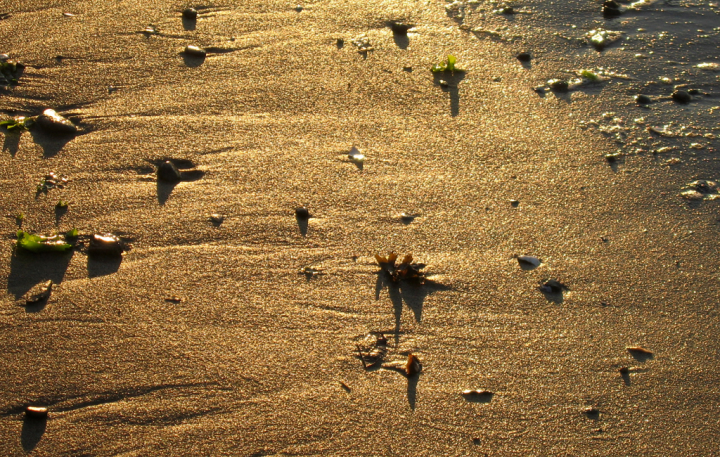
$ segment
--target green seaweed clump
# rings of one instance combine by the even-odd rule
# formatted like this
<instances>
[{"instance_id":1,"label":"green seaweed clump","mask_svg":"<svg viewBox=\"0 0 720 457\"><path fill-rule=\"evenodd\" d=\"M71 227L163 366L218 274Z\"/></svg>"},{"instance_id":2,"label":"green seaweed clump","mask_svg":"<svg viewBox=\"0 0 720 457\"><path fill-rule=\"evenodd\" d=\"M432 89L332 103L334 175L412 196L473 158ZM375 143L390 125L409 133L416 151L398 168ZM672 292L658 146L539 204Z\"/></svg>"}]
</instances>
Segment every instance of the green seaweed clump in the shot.
<instances>
[{"instance_id":1,"label":"green seaweed clump","mask_svg":"<svg viewBox=\"0 0 720 457\"><path fill-rule=\"evenodd\" d=\"M450 73L459 72L463 72L465 71L455 66L457 58L451 55L447 55L447 60L434 64L431 68L432 73L452 72Z\"/></svg>"},{"instance_id":2,"label":"green seaweed clump","mask_svg":"<svg viewBox=\"0 0 720 457\"><path fill-rule=\"evenodd\" d=\"M32 125L32 121L29 119L21 116L16 118L11 118L0 121L0 127L5 127L9 131L26 131Z\"/></svg>"},{"instance_id":3,"label":"green seaweed clump","mask_svg":"<svg viewBox=\"0 0 720 457\"><path fill-rule=\"evenodd\" d=\"M65 252L73 247L65 241L65 237L61 235L48 236L44 236L28 233L22 230L18 230L17 235L17 246L35 253L42 252Z\"/></svg>"}]
</instances>

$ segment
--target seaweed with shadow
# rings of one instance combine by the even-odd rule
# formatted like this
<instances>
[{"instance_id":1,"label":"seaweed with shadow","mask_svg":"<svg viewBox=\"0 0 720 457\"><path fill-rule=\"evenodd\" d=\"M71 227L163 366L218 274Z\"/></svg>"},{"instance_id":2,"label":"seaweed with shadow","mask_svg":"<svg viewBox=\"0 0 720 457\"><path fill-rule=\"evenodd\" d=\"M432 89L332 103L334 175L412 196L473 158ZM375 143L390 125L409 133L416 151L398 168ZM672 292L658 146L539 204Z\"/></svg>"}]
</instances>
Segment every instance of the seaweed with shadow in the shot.
<instances>
[{"instance_id":1,"label":"seaweed with shadow","mask_svg":"<svg viewBox=\"0 0 720 457\"><path fill-rule=\"evenodd\" d=\"M450 102L451 116L455 117L459 115L460 105L459 89L458 85L466 77L466 72L462 70L456 70L451 72L450 71L438 72L433 73L434 80L434 84L442 88L442 90L450 95Z\"/></svg>"},{"instance_id":2,"label":"seaweed with shadow","mask_svg":"<svg viewBox=\"0 0 720 457\"><path fill-rule=\"evenodd\" d=\"M33 141L43 149L43 156L46 158L50 158L56 155L71 141L79 134L77 133L64 133L52 132L39 128L33 128L30 132L33 138Z\"/></svg>"},{"instance_id":3,"label":"seaweed with shadow","mask_svg":"<svg viewBox=\"0 0 720 457\"><path fill-rule=\"evenodd\" d=\"M435 292L451 290L450 286L438 283L428 278L421 270L426 266L422 264L412 263L412 255L407 255L399 265L395 265L396 255L392 253L387 257L376 256L376 260L381 268L377 273L377 278L375 292L375 299L379 300L381 291L386 288L394 309L395 319L394 333L396 346L399 342L400 328L403 309L403 304L407 305L413 312L416 322L421 323L424 303L427 297Z\"/></svg>"},{"instance_id":4,"label":"seaweed with shadow","mask_svg":"<svg viewBox=\"0 0 720 457\"><path fill-rule=\"evenodd\" d=\"M47 418L39 418L27 417L24 419L20 439L22 447L25 452L30 452L34 450L41 439L46 430L47 424Z\"/></svg>"},{"instance_id":5,"label":"seaweed with shadow","mask_svg":"<svg viewBox=\"0 0 720 457\"><path fill-rule=\"evenodd\" d=\"M4 133L4 138L2 150L3 152L8 151L13 159L18 151L22 132L18 132L10 131L3 127L1 131Z\"/></svg>"},{"instance_id":6,"label":"seaweed with shadow","mask_svg":"<svg viewBox=\"0 0 720 457\"><path fill-rule=\"evenodd\" d=\"M14 295L16 299L20 299L24 295L37 284L51 279L55 285L62 282L70 262L74 254L74 249L67 252L56 252L34 253L28 252L22 249L15 249L10 261L10 272L7 283L8 292ZM44 303L39 303L28 311L33 311L40 306L44 307Z\"/></svg>"},{"instance_id":7,"label":"seaweed with shadow","mask_svg":"<svg viewBox=\"0 0 720 457\"><path fill-rule=\"evenodd\" d=\"M160 176L160 171L158 172L157 187L157 197L159 205L164 205L174 189L180 182L189 182L196 181L204 177L205 172L196 169L195 165L192 161L184 159L161 159L150 162L159 170L165 164L170 163L170 169L174 168L177 172L174 176Z\"/></svg>"}]
</instances>

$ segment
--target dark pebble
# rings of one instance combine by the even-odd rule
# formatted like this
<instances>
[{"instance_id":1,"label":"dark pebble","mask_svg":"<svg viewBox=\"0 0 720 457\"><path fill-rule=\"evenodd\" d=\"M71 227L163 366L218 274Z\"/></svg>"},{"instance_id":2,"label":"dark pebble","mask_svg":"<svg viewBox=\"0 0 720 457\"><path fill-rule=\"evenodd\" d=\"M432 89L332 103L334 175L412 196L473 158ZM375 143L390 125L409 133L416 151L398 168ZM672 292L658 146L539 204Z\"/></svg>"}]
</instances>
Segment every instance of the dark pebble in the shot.
<instances>
[{"instance_id":1,"label":"dark pebble","mask_svg":"<svg viewBox=\"0 0 720 457\"><path fill-rule=\"evenodd\" d=\"M593 407L587 407L583 412L590 417L597 417L600 413L600 411Z\"/></svg>"},{"instance_id":2,"label":"dark pebble","mask_svg":"<svg viewBox=\"0 0 720 457\"><path fill-rule=\"evenodd\" d=\"M101 235L95 234L90 239L88 253L92 255L120 256L124 251L124 243L116 236L111 234Z\"/></svg>"},{"instance_id":3,"label":"dark pebble","mask_svg":"<svg viewBox=\"0 0 720 457\"><path fill-rule=\"evenodd\" d=\"M636 95L635 100L638 104L648 104L652 103L652 99L649 96L640 94L641 95Z\"/></svg>"},{"instance_id":4,"label":"dark pebble","mask_svg":"<svg viewBox=\"0 0 720 457\"><path fill-rule=\"evenodd\" d=\"M48 414L48 410L46 407L32 406L27 406L25 409L25 413L28 418L38 419L42 419L46 418Z\"/></svg>"},{"instance_id":5,"label":"dark pebble","mask_svg":"<svg viewBox=\"0 0 720 457\"><path fill-rule=\"evenodd\" d=\"M207 52L203 49L193 45L187 45L184 51L185 54L196 57L206 57Z\"/></svg>"},{"instance_id":6,"label":"dark pebble","mask_svg":"<svg viewBox=\"0 0 720 457\"><path fill-rule=\"evenodd\" d=\"M689 89L688 92L689 94L694 95L701 95L701 91L698 89Z\"/></svg>"},{"instance_id":7,"label":"dark pebble","mask_svg":"<svg viewBox=\"0 0 720 457\"><path fill-rule=\"evenodd\" d=\"M170 161L166 161L158 166L157 172L157 176L159 180L170 182L177 182L181 180L181 174L177 167Z\"/></svg>"},{"instance_id":8,"label":"dark pebble","mask_svg":"<svg viewBox=\"0 0 720 457\"><path fill-rule=\"evenodd\" d=\"M192 8L186 8L182 13L183 17L190 20L196 20L197 18L198 13L196 9Z\"/></svg>"},{"instance_id":9,"label":"dark pebble","mask_svg":"<svg viewBox=\"0 0 720 457\"><path fill-rule=\"evenodd\" d=\"M60 115L54 109L47 109L42 114L37 117L36 122L40 127L46 130L61 134L73 134L77 133L77 127L72 122Z\"/></svg>"},{"instance_id":10,"label":"dark pebble","mask_svg":"<svg viewBox=\"0 0 720 457\"><path fill-rule=\"evenodd\" d=\"M413 26L399 22L391 21L389 25L393 33L397 35L405 36L407 35L408 31Z\"/></svg>"},{"instance_id":11,"label":"dark pebble","mask_svg":"<svg viewBox=\"0 0 720 457\"><path fill-rule=\"evenodd\" d=\"M515 199L511 200L510 201L511 206L516 207L518 207L520 203L518 200L513 200Z\"/></svg>"},{"instance_id":12,"label":"dark pebble","mask_svg":"<svg viewBox=\"0 0 720 457\"><path fill-rule=\"evenodd\" d=\"M563 291L569 289L565 285L554 279L550 279L542 283L541 288L545 292L552 293L556 294L564 292Z\"/></svg>"},{"instance_id":13,"label":"dark pebble","mask_svg":"<svg viewBox=\"0 0 720 457\"><path fill-rule=\"evenodd\" d=\"M567 92L569 89L569 85L568 81L562 80L553 80L549 81L549 87L553 90L559 92Z\"/></svg>"},{"instance_id":14,"label":"dark pebble","mask_svg":"<svg viewBox=\"0 0 720 457\"><path fill-rule=\"evenodd\" d=\"M529 53L525 52L521 52L521 53L517 55L517 59L522 62L528 62L531 60L531 56Z\"/></svg>"},{"instance_id":15,"label":"dark pebble","mask_svg":"<svg viewBox=\"0 0 720 457\"><path fill-rule=\"evenodd\" d=\"M616 17L621 15L621 7L617 2L613 0L603 2L602 10L603 16L607 18Z\"/></svg>"},{"instance_id":16,"label":"dark pebble","mask_svg":"<svg viewBox=\"0 0 720 457\"><path fill-rule=\"evenodd\" d=\"M344 47L344 39L340 38L338 38L336 42L336 45L338 49L340 49Z\"/></svg>"},{"instance_id":17,"label":"dark pebble","mask_svg":"<svg viewBox=\"0 0 720 457\"><path fill-rule=\"evenodd\" d=\"M509 6L502 8L501 12L503 13L501 14L510 15L515 14L513 7Z\"/></svg>"},{"instance_id":18,"label":"dark pebble","mask_svg":"<svg viewBox=\"0 0 720 457\"><path fill-rule=\"evenodd\" d=\"M677 90L672 93L672 99L677 102L682 104L686 104L690 102L692 98L689 93L683 90Z\"/></svg>"},{"instance_id":19,"label":"dark pebble","mask_svg":"<svg viewBox=\"0 0 720 457\"><path fill-rule=\"evenodd\" d=\"M306 220L312 217L306 207L300 207L295 209L295 213L297 218L301 220Z\"/></svg>"}]
</instances>

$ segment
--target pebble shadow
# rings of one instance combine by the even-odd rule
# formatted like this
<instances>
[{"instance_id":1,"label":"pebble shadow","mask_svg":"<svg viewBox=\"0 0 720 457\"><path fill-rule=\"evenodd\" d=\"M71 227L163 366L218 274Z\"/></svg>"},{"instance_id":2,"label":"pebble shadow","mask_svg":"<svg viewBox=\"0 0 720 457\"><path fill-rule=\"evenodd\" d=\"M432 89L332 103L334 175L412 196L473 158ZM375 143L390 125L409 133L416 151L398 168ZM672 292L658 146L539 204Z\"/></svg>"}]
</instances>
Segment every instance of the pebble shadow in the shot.
<instances>
[{"instance_id":1,"label":"pebble shadow","mask_svg":"<svg viewBox=\"0 0 720 457\"><path fill-rule=\"evenodd\" d=\"M34 450L45 432L47 424L47 419L45 418L40 419L34 418L26 418L23 423L20 439L24 452L30 452Z\"/></svg>"},{"instance_id":2,"label":"pebble shadow","mask_svg":"<svg viewBox=\"0 0 720 457\"><path fill-rule=\"evenodd\" d=\"M187 67L195 68L201 66L205 61L207 57L201 56L197 56L188 54L182 51L180 54L182 56L184 63Z\"/></svg>"},{"instance_id":3,"label":"pebble shadow","mask_svg":"<svg viewBox=\"0 0 720 457\"><path fill-rule=\"evenodd\" d=\"M13 132L8 132L7 130L3 130L4 136L3 148L3 152L8 151L13 158L15 157L19 149L19 145L21 134Z\"/></svg>"},{"instance_id":4,"label":"pebble shadow","mask_svg":"<svg viewBox=\"0 0 720 457\"><path fill-rule=\"evenodd\" d=\"M185 31L194 31L196 28L197 23L197 19L193 19L183 16L182 19L182 24Z\"/></svg>"},{"instance_id":5,"label":"pebble shadow","mask_svg":"<svg viewBox=\"0 0 720 457\"><path fill-rule=\"evenodd\" d=\"M64 148L66 144L73 140L78 135L74 134L59 134L54 132L52 133L44 131L40 128L35 128L30 131L34 142L40 146L43 150L43 156L46 158L50 158L55 156Z\"/></svg>"},{"instance_id":6,"label":"pebble shadow","mask_svg":"<svg viewBox=\"0 0 720 457\"><path fill-rule=\"evenodd\" d=\"M87 268L88 272L88 277L92 278L110 275L118 271L122 261L122 256L92 256L88 256Z\"/></svg>"}]
</instances>

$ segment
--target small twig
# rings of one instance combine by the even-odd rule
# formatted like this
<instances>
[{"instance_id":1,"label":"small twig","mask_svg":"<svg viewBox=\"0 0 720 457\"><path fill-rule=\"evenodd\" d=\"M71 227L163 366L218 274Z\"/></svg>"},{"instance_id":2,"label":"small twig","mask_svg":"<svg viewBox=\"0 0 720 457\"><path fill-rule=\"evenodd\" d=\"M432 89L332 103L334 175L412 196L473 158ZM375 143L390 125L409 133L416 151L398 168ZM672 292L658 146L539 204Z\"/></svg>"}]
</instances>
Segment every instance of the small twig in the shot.
<instances>
[{"instance_id":1,"label":"small twig","mask_svg":"<svg viewBox=\"0 0 720 457\"><path fill-rule=\"evenodd\" d=\"M356 344L356 347L360 356L360 359L363 365L364 369L368 370L367 369L367 365L366 365L362 351L359 345Z\"/></svg>"}]
</instances>

